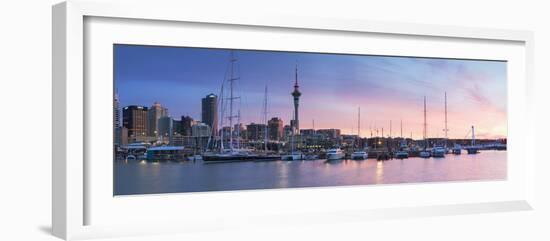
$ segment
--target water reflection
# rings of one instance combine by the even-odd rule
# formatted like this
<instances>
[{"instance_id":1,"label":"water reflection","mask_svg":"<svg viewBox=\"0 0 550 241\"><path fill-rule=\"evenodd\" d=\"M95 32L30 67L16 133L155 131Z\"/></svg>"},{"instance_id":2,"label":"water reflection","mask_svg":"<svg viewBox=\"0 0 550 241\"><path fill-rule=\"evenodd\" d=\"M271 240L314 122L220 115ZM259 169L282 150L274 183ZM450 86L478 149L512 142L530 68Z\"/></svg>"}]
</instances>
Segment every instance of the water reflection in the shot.
<instances>
[{"instance_id":1,"label":"water reflection","mask_svg":"<svg viewBox=\"0 0 550 241\"><path fill-rule=\"evenodd\" d=\"M212 164L206 165L200 162L167 163L129 162L115 162L115 195L179 192L188 192L234 190L275 188L298 187L309 187L351 185L380 184L444 181L489 180L506 179L506 151L487 151L476 155L448 155L444 158L438 159L411 158L402 160L393 160L381 162L371 159L360 161L346 160L335 162L326 162L326 160L298 161L251 162Z\"/></svg>"},{"instance_id":2,"label":"water reflection","mask_svg":"<svg viewBox=\"0 0 550 241\"><path fill-rule=\"evenodd\" d=\"M384 167L384 162L380 161L381 162L377 162L376 169L376 183L378 184L383 183Z\"/></svg>"}]
</instances>

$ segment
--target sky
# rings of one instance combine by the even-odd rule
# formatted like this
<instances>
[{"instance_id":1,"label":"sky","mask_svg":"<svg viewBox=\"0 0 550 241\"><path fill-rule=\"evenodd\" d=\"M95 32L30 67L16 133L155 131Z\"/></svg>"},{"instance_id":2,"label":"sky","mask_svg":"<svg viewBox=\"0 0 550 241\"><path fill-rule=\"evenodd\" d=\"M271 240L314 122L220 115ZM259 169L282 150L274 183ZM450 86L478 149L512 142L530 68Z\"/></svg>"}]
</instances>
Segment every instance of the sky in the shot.
<instances>
[{"instance_id":1,"label":"sky","mask_svg":"<svg viewBox=\"0 0 550 241\"><path fill-rule=\"evenodd\" d=\"M338 128L345 134L359 134L363 137L381 135L383 128L385 137L390 134L391 121L391 136L401 136L401 121L404 137L423 138L424 95L427 101L427 137L444 137L445 115L445 91L447 95L448 138L470 138L469 131L475 125L476 138L505 138L507 134L507 92L506 61L501 61L382 56L240 50L234 50L233 54L237 60L234 68L236 80L234 86L234 93L241 98L235 105L240 110L242 123L262 123L265 87L268 86L268 118L275 117L282 118L285 125L290 123L293 113L293 100L290 94L293 90L296 65L298 70L299 89L301 93L299 115L301 129L319 129ZM188 115L199 121L201 116L201 99L211 93L219 95L222 83L228 78L230 50L197 48L127 45L114 45L114 73L115 91L119 94L120 106L137 105L151 106L155 101L167 108L173 118L178 119L183 115ZM359 128L358 116L359 108L361 115Z\"/></svg>"}]
</instances>

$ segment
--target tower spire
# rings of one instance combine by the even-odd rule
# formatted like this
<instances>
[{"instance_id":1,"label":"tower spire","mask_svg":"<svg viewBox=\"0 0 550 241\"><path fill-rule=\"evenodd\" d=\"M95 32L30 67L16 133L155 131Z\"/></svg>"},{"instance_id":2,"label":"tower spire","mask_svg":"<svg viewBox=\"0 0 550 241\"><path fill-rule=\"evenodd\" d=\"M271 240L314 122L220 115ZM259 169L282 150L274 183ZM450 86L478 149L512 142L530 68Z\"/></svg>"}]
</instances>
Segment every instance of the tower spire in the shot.
<instances>
[{"instance_id":1,"label":"tower spire","mask_svg":"<svg viewBox=\"0 0 550 241\"><path fill-rule=\"evenodd\" d=\"M293 132L297 134L299 134L299 113L298 115L299 99L302 93L299 91L298 78L298 70L297 65L296 63L295 70L295 78L294 91L290 94L293 96L294 108L294 116L293 125L291 125L293 128Z\"/></svg>"}]
</instances>

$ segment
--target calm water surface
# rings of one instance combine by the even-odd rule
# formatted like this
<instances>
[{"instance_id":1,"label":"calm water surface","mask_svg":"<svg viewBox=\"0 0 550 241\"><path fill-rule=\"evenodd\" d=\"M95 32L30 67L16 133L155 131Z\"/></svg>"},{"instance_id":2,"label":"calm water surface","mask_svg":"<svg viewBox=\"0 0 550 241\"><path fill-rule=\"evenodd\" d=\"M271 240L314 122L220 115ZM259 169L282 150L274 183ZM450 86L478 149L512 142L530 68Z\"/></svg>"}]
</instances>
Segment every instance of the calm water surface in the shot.
<instances>
[{"instance_id":1,"label":"calm water surface","mask_svg":"<svg viewBox=\"0 0 550 241\"><path fill-rule=\"evenodd\" d=\"M159 163L133 162L128 163L120 162L115 162L115 195L215 191L278 188L313 187L328 186L407 183L452 181L487 180L506 179L507 167L505 151L484 151L476 155L455 155L449 154L444 158L412 158L400 160L396 159L379 163L374 158L362 161L346 160L328 163L324 160L306 161L286 161L203 164L203 162Z\"/></svg>"}]
</instances>

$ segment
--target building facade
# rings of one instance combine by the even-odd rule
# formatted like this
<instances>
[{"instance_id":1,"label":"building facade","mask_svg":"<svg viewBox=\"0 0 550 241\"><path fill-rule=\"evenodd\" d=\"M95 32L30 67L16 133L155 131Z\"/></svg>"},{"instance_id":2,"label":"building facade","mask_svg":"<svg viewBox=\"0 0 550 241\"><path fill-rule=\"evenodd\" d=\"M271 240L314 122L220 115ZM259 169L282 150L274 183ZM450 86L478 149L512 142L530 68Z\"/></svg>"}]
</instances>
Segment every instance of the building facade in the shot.
<instances>
[{"instance_id":1,"label":"building facade","mask_svg":"<svg viewBox=\"0 0 550 241\"><path fill-rule=\"evenodd\" d=\"M262 140L265 138L266 128L267 126L264 124L260 124L252 123L246 126L247 139L250 140L254 141L255 140Z\"/></svg>"},{"instance_id":2,"label":"building facade","mask_svg":"<svg viewBox=\"0 0 550 241\"><path fill-rule=\"evenodd\" d=\"M218 130L217 125L218 121L217 102L218 98L215 94L210 94L208 95L202 99L201 118L202 123L204 123L210 127L212 132L210 135L216 134Z\"/></svg>"},{"instance_id":3,"label":"building facade","mask_svg":"<svg viewBox=\"0 0 550 241\"><path fill-rule=\"evenodd\" d=\"M127 128L128 132L128 140L133 142L146 139L147 135L148 127L148 108L143 106L131 105L133 106L128 106L123 108L123 127Z\"/></svg>"},{"instance_id":4,"label":"building facade","mask_svg":"<svg viewBox=\"0 0 550 241\"><path fill-rule=\"evenodd\" d=\"M284 127L283 120L279 118L275 117L272 117L268 122L268 126L269 138L270 140L279 141L283 139L284 135Z\"/></svg>"},{"instance_id":5,"label":"building facade","mask_svg":"<svg viewBox=\"0 0 550 241\"><path fill-rule=\"evenodd\" d=\"M159 136L159 122L160 118L168 116L168 111L166 108L162 107L160 103L156 102L149 108L148 113L148 135L152 137L156 137Z\"/></svg>"},{"instance_id":6,"label":"building facade","mask_svg":"<svg viewBox=\"0 0 550 241\"><path fill-rule=\"evenodd\" d=\"M179 133L183 136L190 136L192 135L192 131L191 127L192 127L194 120L189 116L182 116L181 119L181 133Z\"/></svg>"}]
</instances>

